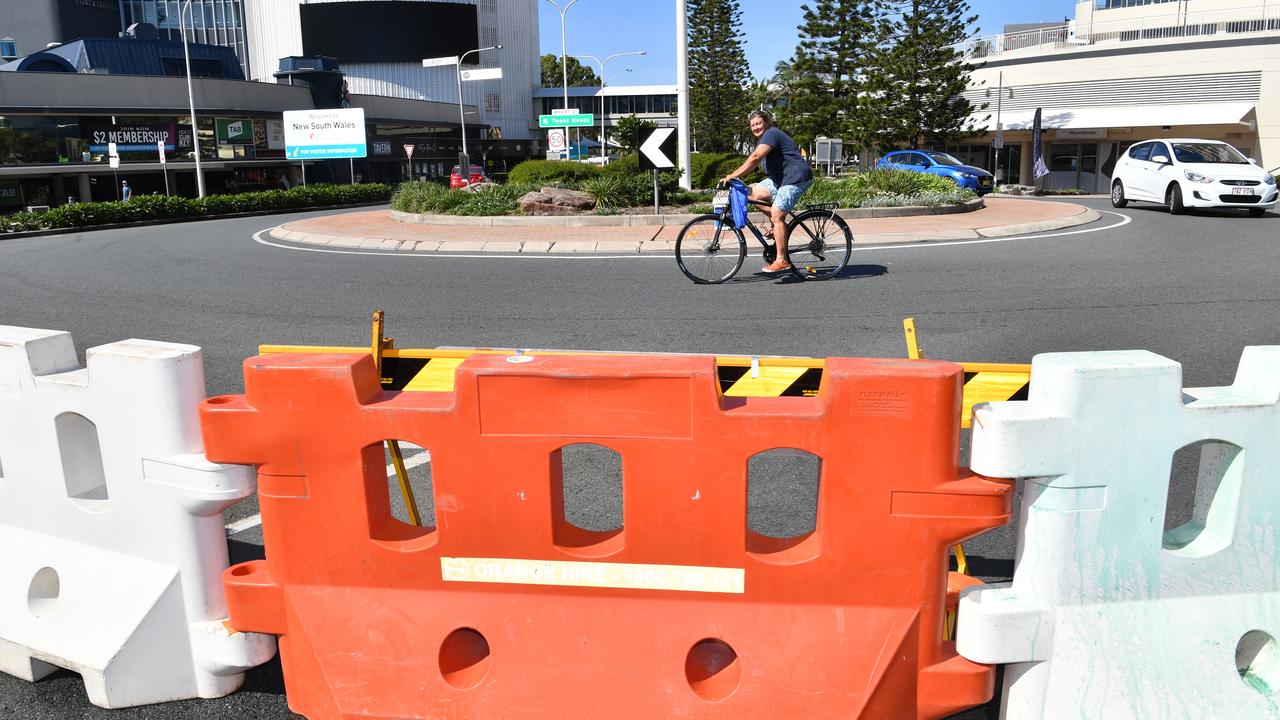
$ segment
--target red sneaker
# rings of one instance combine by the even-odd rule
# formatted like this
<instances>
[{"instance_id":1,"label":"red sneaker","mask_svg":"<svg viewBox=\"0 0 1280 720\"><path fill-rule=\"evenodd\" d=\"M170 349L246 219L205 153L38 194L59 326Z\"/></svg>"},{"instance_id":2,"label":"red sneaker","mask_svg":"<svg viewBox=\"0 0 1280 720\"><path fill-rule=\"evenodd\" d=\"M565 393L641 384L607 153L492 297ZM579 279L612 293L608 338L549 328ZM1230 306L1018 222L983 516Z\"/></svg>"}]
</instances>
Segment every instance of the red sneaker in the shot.
<instances>
[{"instance_id":1,"label":"red sneaker","mask_svg":"<svg viewBox=\"0 0 1280 720\"><path fill-rule=\"evenodd\" d=\"M791 264L787 262L779 260L775 260L774 262L763 267L761 272L767 274L774 274L789 271L791 268Z\"/></svg>"}]
</instances>

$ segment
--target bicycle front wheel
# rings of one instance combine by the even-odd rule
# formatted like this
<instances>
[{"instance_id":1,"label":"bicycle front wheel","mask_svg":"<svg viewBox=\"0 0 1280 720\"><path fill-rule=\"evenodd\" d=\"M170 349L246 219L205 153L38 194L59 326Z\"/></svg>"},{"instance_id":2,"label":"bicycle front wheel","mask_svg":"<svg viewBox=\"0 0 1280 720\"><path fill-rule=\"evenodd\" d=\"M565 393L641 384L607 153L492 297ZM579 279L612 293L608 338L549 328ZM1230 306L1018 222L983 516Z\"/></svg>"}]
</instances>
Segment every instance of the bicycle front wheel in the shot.
<instances>
[{"instance_id":1,"label":"bicycle front wheel","mask_svg":"<svg viewBox=\"0 0 1280 720\"><path fill-rule=\"evenodd\" d=\"M695 218L682 228L676 240L675 249L676 258L680 269L688 278L699 284L716 284L724 282L738 272L746 256L746 245L741 230L733 226L729 220L713 213Z\"/></svg>"},{"instance_id":2,"label":"bicycle front wheel","mask_svg":"<svg viewBox=\"0 0 1280 720\"><path fill-rule=\"evenodd\" d=\"M833 212L826 210L809 210L796 215L788 225L788 255L792 272L804 280L824 280L840 273L848 264L852 248L852 233L845 221Z\"/></svg>"}]
</instances>

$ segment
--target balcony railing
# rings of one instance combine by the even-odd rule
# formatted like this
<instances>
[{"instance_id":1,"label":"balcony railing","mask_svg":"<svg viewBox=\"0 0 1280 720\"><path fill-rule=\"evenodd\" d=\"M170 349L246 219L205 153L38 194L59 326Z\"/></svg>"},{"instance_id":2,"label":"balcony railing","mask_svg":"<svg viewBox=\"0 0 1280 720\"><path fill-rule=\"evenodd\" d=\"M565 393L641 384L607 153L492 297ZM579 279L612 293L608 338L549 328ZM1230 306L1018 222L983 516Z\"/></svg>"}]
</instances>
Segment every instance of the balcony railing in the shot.
<instances>
[{"instance_id":1,"label":"balcony railing","mask_svg":"<svg viewBox=\"0 0 1280 720\"><path fill-rule=\"evenodd\" d=\"M1167 39L1200 38L1247 33L1280 32L1280 0L1267 5L1227 11L1172 12L1123 20L1097 21L1073 21L1067 24L1020 32L973 38L953 46L968 59L981 60L1021 51L1023 55L1061 49L1080 48L1106 44Z\"/></svg>"}]
</instances>

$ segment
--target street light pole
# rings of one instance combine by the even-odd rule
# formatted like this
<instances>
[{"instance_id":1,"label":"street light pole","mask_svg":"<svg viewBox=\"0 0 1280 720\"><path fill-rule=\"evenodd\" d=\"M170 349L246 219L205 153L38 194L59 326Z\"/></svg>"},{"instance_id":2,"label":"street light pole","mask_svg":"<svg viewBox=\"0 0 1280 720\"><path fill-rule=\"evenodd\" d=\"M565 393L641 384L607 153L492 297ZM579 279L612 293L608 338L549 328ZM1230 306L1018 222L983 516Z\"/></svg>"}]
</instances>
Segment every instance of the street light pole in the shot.
<instances>
[{"instance_id":1,"label":"street light pole","mask_svg":"<svg viewBox=\"0 0 1280 720\"><path fill-rule=\"evenodd\" d=\"M676 0L676 36L677 88L677 101L678 109L677 124L678 146L678 163L680 167L680 187L685 190L691 189L690 153L690 117L688 75L688 62L687 5L686 0Z\"/></svg>"},{"instance_id":2,"label":"street light pole","mask_svg":"<svg viewBox=\"0 0 1280 720\"><path fill-rule=\"evenodd\" d=\"M592 55L576 55L572 57L589 59L597 63L600 67L601 91L601 136L602 158L602 168L607 160L607 155L605 123L605 97L603 91L607 83L605 79L605 70L608 62L613 59L624 56L641 56L646 55L648 51L628 51L607 56L603 61Z\"/></svg>"},{"instance_id":3,"label":"street light pole","mask_svg":"<svg viewBox=\"0 0 1280 720\"><path fill-rule=\"evenodd\" d=\"M180 31L183 41L190 114L194 150L198 197L203 198L205 194L205 186L201 163L197 124L194 105L190 58L187 37L185 33L184 15L191 6L191 0L186 0L185 4L180 11ZM193 24L194 33L194 16L192 16Z\"/></svg>"},{"instance_id":4,"label":"street light pole","mask_svg":"<svg viewBox=\"0 0 1280 720\"><path fill-rule=\"evenodd\" d=\"M470 163L465 134L465 116L461 80L461 66L465 57L473 53L478 53L484 51L500 49L504 46L500 45L474 49L466 52L459 56L455 67L457 84L460 124L462 140L462 154L466 159L467 167L460 168L463 177L467 179L469 185L470 173Z\"/></svg>"},{"instance_id":5,"label":"street light pole","mask_svg":"<svg viewBox=\"0 0 1280 720\"><path fill-rule=\"evenodd\" d=\"M562 52L561 56L563 87L563 108L568 109L567 76L567 39L566 14L570 7L578 1L576 0L570 0L563 8L554 0L546 0L558 10L561 16L562 32Z\"/></svg>"}]
</instances>

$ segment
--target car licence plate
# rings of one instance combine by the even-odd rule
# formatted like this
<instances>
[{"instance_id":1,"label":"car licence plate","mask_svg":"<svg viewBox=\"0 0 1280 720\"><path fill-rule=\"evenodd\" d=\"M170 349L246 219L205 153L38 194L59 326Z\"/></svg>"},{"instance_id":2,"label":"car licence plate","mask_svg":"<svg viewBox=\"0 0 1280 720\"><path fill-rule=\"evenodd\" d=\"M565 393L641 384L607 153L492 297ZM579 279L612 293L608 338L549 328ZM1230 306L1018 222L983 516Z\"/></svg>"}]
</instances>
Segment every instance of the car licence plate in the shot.
<instances>
[{"instance_id":1,"label":"car licence plate","mask_svg":"<svg viewBox=\"0 0 1280 720\"><path fill-rule=\"evenodd\" d=\"M1252 188L1244 187L1237 187L1232 189L1232 194L1235 195L1252 196L1255 194Z\"/></svg>"}]
</instances>

